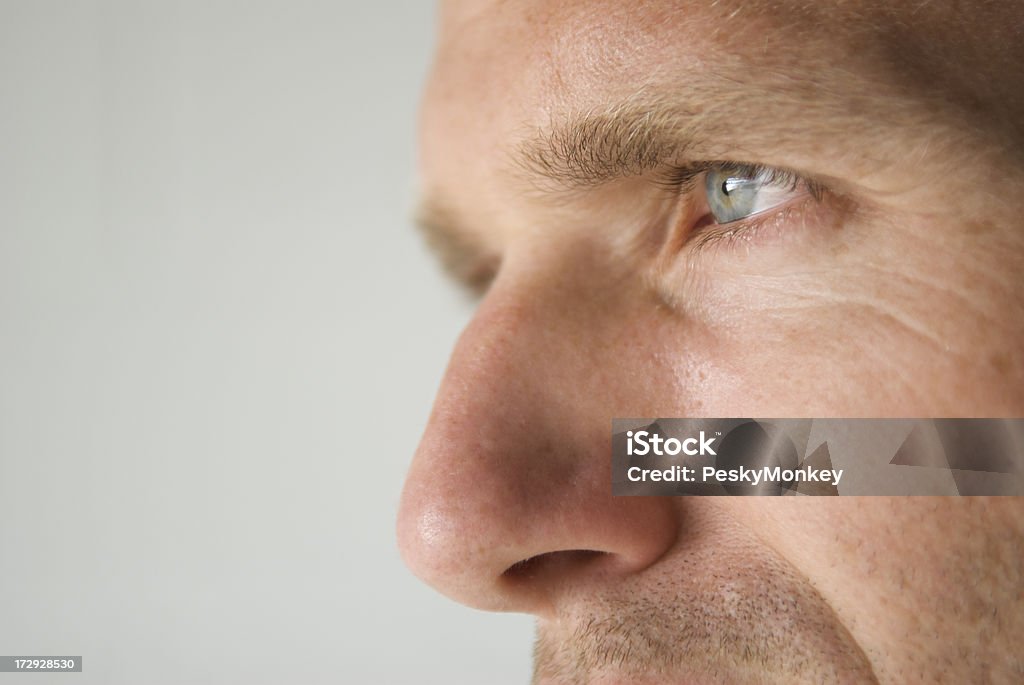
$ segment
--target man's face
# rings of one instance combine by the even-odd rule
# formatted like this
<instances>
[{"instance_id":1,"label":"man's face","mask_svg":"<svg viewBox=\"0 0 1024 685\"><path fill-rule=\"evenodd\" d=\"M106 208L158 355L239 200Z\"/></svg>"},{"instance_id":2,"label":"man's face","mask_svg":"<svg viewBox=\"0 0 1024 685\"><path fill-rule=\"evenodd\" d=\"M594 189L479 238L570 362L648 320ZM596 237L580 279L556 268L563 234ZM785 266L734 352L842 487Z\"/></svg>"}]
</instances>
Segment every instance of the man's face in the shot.
<instances>
[{"instance_id":1,"label":"man's face","mask_svg":"<svg viewBox=\"0 0 1024 685\"><path fill-rule=\"evenodd\" d=\"M868 682L1018 682L1024 677L1023 504L1014 499L611 497L610 420L636 416L939 417L1024 415L1024 225L1017 213L1024 176L1023 10L1010 3L736 2L470 1L444 4L438 57L423 107L421 160L425 227L451 272L484 294L476 314L457 345L403 494L398 533L406 561L426 582L469 606L538 615L536 679L542 683Z\"/></svg>"}]
</instances>

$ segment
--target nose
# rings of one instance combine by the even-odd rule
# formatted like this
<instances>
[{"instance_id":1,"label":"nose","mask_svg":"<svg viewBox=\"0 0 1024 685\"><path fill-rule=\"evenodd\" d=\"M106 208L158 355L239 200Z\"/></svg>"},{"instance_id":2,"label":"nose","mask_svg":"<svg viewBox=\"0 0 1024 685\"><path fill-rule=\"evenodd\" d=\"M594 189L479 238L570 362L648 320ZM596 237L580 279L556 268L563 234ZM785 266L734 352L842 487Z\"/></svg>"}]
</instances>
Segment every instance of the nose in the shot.
<instances>
[{"instance_id":1,"label":"nose","mask_svg":"<svg viewBox=\"0 0 1024 685\"><path fill-rule=\"evenodd\" d=\"M617 582L650 566L671 547L676 537L678 513L670 498L611 496L611 421L617 408L629 412L630 384L622 370L651 366L641 344L625 343L630 316L603 299L601 306L573 306L557 274L548 279L532 270L527 276L507 276L504 270L455 347L425 432L410 469L399 508L398 535L403 558L416 575L451 598L476 608L546 614L567 588L578 588L580 583Z\"/></svg>"}]
</instances>

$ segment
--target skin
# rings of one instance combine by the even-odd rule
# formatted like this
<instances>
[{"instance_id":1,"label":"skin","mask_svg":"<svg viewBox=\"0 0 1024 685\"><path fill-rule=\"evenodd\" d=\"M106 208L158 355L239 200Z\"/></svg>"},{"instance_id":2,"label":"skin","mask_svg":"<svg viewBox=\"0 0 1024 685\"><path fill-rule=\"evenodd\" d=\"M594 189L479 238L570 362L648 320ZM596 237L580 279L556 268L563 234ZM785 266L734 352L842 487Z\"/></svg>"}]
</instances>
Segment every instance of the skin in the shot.
<instances>
[{"instance_id":1,"label":"skin","mask_svg":"<svg viewBox=\"0 0 1024 685\"><path fill-rule=\"evenodd\" d=\"M397 529L403 557L414 573L443 593L474 608L534 613L538 620L535 680L540 683L1015 683L1024 681L1024 504L1018 498L708 498L611 497L608 429L613 416L959 417L1024 415L1024 230L1017 201L1024 183L1024 78L1019 33L1024 10L1003 4L819 2L472 2L443 3L438 54L423 105L420 159L427 235L451 273L482 293L478 311L456 345L403 494ZM797 182L791 200L740 225L714 226L701 182L671 189L664 181L674 168L721 159L787 169L823 188L815 199ZM656 131L666 155L610 160L594 142L625 131ZM641 128L617 125L618 117L654 110ZM709 74L723 74L730 87L704 83Z\"/></svg>"}]
</instances>

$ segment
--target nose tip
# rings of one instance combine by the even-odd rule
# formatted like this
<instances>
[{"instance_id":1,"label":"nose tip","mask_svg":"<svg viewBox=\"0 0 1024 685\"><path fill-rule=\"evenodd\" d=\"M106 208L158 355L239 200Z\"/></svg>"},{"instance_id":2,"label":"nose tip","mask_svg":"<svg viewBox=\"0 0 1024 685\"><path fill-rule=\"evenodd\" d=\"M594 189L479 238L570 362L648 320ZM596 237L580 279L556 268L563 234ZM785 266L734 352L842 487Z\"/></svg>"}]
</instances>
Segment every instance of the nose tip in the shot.
<instances>
[{"instance_id":1,"label":"nose tip","mask_svg":"<svg viewBox=\"0 0 1024 685\"><path fill-rule=\"evenodd\" d=\"M596 482L564 484L559 493L553 486L537 495L527 495L521 483L512 485L503 495L482 489L462 496L440 484L421 486L411 478L400 509L398 531L403 559L417 576L444 594L474 608L497 611L517 611L542 614L556 602L567 581L583 582L587 579L620 577L641 571L659 558L675 539L675 519L670 506L655 498L613 498L606 487L595 488Z\"/></svg>"},{"instance_id":2,"label":"nose tip","mask_svg":"<svg viewBox=\"0 0 1024 685\"><path fill-rule=\"evenodd\" d=\"M641 571L660 557L675 541L677 512L669 498L611 496L611 417L596 398L605 396L578 378L600 360L581 358L577 351L563 357L547 344L541 350L531 343L530 328L538 324L506 310L499 313L482 311L459 340L436 400L434 410L409 472L399 511L398 538L404 561L418 577L455 600L480 609L542 613L555 602L567 582L616 578Z\"/></svg>"}]
</instances>

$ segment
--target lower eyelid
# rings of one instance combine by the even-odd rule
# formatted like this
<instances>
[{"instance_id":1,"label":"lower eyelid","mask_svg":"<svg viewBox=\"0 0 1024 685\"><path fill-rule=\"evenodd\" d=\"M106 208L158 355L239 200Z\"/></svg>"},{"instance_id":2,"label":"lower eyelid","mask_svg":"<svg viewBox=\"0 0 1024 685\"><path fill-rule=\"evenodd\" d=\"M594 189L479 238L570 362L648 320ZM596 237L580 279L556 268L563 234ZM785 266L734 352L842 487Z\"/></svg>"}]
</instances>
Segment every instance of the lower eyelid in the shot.
<instances>
[{"instance_id":1,"label":"lower eyelid","mask_svg":"<svg viewBox=\"0 0 1024 685\"><path fill-rule=\"evenodd\" d=\"M696 252L712 247L726 248L740 245L753 246L767 240L774 240L784 236L784 232L790 228L794 219L801 219L799 205L810 196L804 195L789 201L782 205L774 207L738 220L722 224L712 222L704 227L693 231L688 242L689 249Z\"/></svg>"},{"instance_id":2,"label":"lower eyelid","mask_svg":"<svg viewBox=\"0 0 1024 685\"><path fill-rule=\"evenodd\" d=\"M729 226L746 222L752 222L757 220L757 218L775 211L780 211L789 205L811 196L810 192L805 190L800 192L788 191L791 195L787 198L774 204L753 212L744 217L728 222L717 222L721 226Z\"/></svg>"},{"instance_id":3,"label":"lower eyelid","mask_svg":"<svg viewBox=\"0 0 1024 685\"><path fill-rule=\"evenodd\" d=\"M700 217L690 226L678 227L684 238L679 244L680 250L688 259L704 258L709 250L716 252L733 249L769 248L773 246L806 239L809 232L815 231L817 226L830 223L829 219L835 209L830 202L830 197L807 191L780 205L739 220L723 224L704 222Z\"/></svg>"}]
</instances>

